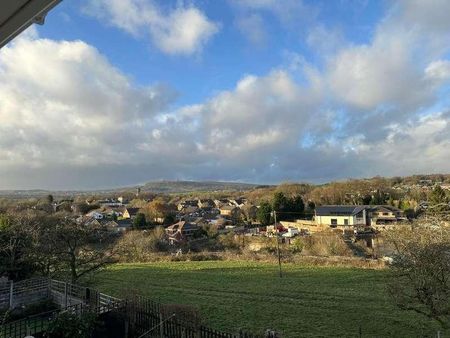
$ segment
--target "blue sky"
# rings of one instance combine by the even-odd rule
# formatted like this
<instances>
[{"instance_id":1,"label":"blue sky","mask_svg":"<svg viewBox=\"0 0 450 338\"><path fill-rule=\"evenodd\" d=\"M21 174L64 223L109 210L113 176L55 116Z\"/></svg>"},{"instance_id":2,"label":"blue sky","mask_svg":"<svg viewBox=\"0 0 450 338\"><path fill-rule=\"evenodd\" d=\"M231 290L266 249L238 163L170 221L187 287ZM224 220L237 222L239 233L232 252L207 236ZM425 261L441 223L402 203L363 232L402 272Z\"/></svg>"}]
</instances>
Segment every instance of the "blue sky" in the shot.
<instances>
[{"instance_id":1,"label":"blue sky","mask_svg":"<svg viewBox=\"0 0 450 338\"><path fill-rule=\"evenodd\" d=\"M266 183L275 183L286 180L320 182L351 177L387 176L450 171L450 119L448 94L450 81L450 24L445 13L450 12L450 2L443 0L413 0L383 1L355 0L323 1L289 0L227 0L169 1L147 0L84 0L64 1L49 13L44 26L34 26L0 51L0 189L27 188L74 189L98 188L135 184L156 179L229 180Z\"/></svg>"},{"instance_id":2,"label":"blue sky","mask_svg":"<svg viewBox=\"0 0 450 338\"><path fill-rule=\"evenodd\" d=\"M326 28L339 30L350 41L357 43L366 43L370 41L375 25L382 17L385 8L382 1L367 2L359 0L323 2L313 1L303 2L304 12L286 22L278 18L269 10L257 11L264 21L264 29L268 38L260 45L251 44L240 30L236 22L248 13L242 14L237 5L225 0L209 1L185 2L187 6L195 6L203 11L208 18L220 25L220 32L214 36L200 52L190 56L168 55L162 52L144 38L132 39L128 33L109 24L103 24L93 17L88 15L80 2L64 1L52 11L45 26L37 27L40 37L58 40L81 40L96 47L102 54L106 55L111 63L134 78L138 85L148 85L157 82L167 83L176 88L179 93L177 105L198 103L220 90L233 88L243 74L263 75L269 72L272 68L282 66L286 63L286 53L299 53L308 61L320 65L322 56L307 46L306 40L309 26L322 25ZM167 1L155 1L160 7L172 8L180 5L174 0L169 6Z\"/></svg>"}]
</instances>

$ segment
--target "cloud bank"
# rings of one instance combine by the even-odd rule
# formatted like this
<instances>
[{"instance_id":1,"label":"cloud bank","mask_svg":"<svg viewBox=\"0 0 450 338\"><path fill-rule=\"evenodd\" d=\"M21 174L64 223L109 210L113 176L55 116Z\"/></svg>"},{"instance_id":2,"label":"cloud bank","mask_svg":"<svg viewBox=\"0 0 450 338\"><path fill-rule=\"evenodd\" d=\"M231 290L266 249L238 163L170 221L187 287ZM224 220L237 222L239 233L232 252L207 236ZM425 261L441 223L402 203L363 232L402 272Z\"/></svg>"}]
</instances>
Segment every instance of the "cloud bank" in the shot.
<instances>
[{"instance_id":1,"label":"cloud bank","mask_svg":"<svg viewBox=\"0 0 450 338\"><path fill-rule=\"evenodd\" d=\"M277 182L285 180L320 181L357 176L402 175L423 172L449 172L450 165L450 109L442 99L450 86L450 62L446 57L448 52L447 35L450 25L446 20L431 20L430 16L448 3L399 1L378 25L372 39L366 44L344 44L324 54L323 67L314 66L295 53L288 54L292 64L273 69L265 75L243 75L232 88L218 92L204 101L194 105L171 108L177 97L173 89L159 85L140 86L109 62L96 48L81 41L54 41L31 35L23 37L0 51L0 188L93 188L133 184L152 179L196 179L237 180L253 182ZM115 23L133 34L139 34L134 28L142 24L142 8L137 16L133 10ZM179 47L177 30L159 28L169 37L165 40L167 50L190 50L196 43ZM168 17L188 15L201 16L194 8L173 11ZM310 39L311 48L323 48ZM259 1L260 6L268 6L271 1Z\"/></svg>"}]
</instances>

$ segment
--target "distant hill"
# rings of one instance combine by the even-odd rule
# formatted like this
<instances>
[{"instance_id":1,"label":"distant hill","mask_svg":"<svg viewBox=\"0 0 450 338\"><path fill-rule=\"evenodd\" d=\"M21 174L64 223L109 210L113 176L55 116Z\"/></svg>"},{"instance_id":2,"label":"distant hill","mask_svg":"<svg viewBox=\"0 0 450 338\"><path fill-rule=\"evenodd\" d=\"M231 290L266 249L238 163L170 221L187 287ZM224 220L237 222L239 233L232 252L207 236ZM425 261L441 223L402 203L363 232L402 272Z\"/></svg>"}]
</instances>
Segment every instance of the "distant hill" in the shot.
<instances>
[{"instance_id":1,"label":"distant hill","mask_svg":"<svg viewBox=\"0 0 450 338\"><path fill-rule=\"evenodd\" d=\"M152 181L145 184L118 188L106 189L70 191L32 190L0 190L0 197L13 198L20 198L41 197L50 194L59 198L84 195L105 195L127 193L134 193L138 187L144 192L159 194L179 194L208 192L235 192L239 191L252 193L255 195L262 195L275 189L277 185L262 185L246 183L232 182L208 181L178 181L163 180L159 181ZM427 175L416 175L401 177L378 177L354 179L327 182L322 184L301 184L293 182L289 182L280 185L286 190L290 188L303 195L315 188L325 188L329 186L339 184L346 185L347 192L356 191L360 190L361 184L365 185L369 184L371 188L388 187L401 186L406 187L419 184L432 186L439 183L450 184L450 174L431 174Z\"/></svg>"},{"instance_id":2,"label":"distant hill","mask_svg":"<svg viewBox=\"0 0 450 338\"><path fill-rule=\"evenodd\" d=\"M57 191L34 189L36 190L0 190L0 197L13 198L28 198L45 196L51 194L58 198L71 196L97 194L98 195L104 195L125 192L134 192L139 186L142 192L163 193L167 194L178 193L205 192L238 191L245 191L260 187L269 187L266 185L261 185L245 183L231 182L205 181L171 181L165 180L163 181L154 181L139 185L114 189L89 190L71 191Z\"/></svg>"},{"instance_id":3,"label":"distant hill","mask_svg":"<svg viewBox=\"0 0 450 338\"><path fill-rule=\"evenodd\" d=\"M251 184L247 183L229 182L205 181L200 182L194 181L155 181L144 184L141 188L141 192L169 193L178 193L201 192L236 191L244 191L256 188L257 187L261 187L261 185Z\"/></svg>"}]
</instances>

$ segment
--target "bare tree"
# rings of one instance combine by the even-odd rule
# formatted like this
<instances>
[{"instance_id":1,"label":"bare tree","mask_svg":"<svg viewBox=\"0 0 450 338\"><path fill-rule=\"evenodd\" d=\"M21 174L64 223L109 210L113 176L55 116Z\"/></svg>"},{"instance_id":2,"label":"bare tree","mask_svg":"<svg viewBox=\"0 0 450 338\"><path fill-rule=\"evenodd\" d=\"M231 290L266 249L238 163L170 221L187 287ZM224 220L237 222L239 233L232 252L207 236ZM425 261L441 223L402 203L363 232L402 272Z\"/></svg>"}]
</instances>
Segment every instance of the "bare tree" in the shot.
<instances>
[{"instance_id":1,"label":"bare tree","mask_svg":"<svg viewBox=\"0 0 450 338\"><path fill-rule=\"evenodd\" d=\"M69 271L72 282L74 282L83 276L113 262L113 246L114 238L113 234L94 222L78 222L69 216L59 215L57 221L42 229L40 243L42 251L48 263L54 262L58 262L56 270L60 269Z\"/></svg>"},{"instance_id":2,"label":"bare tree","mask_svg":"<svg viewBox=\"0 0 450 338\"><path fill-rule=\"evenodd\" d=\"M433 225L416 224L387 232L387 238L395 247L394 261L391 265L392 275L388 285L390 293L396 303L400 308L417 312L437 321L445 328L449 327L450 321L450 228Z\"/></svg>"},{"instance_id":3,"label":"bare tree","mask_svg":"<svg viewBox=\"0 0 450 338\"><path fill-rule=\"evenodd\" d=\"M32 246L33 237L37 228L38 218L36 214L24 211L19 213L10 211L0 216L0 274L4 273L8 274L10 278L14 278L23 277L32 272L32 262L28 259Z\"/></svg>"}]
</instances>

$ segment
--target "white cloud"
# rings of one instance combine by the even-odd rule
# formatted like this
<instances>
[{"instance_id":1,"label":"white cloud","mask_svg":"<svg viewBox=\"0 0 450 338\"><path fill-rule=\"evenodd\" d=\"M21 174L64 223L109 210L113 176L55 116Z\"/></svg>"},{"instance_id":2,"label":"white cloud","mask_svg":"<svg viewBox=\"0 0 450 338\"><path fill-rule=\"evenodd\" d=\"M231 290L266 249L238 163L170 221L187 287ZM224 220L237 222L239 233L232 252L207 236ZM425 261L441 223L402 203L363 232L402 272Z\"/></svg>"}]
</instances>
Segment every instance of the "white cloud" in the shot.
<instances>
[{"instance_id":1,"label":"white cloud","mask_svg":"<svg viewBox=\"0 0 450 338\"><path fill-rule=\"evenodd\" d=\"M399 41L386 44L384 40L380 40L371 45L356 46L341 50L329 63L328 68L330 85L337 97L359 109L375 109L380 105L393 104L408 105L423 101L429 94L422 80L422 72L413 61L408 48Z\"/></svg>"},{"instance_id":2,"label":"white cloud","mask_svg":"<svg viewBox=\"0 0 450 338\"><path fill-rule=\"evenodd\" d=\"M307 5L301 0L229 0L232 4L241 10L247 11L264 11L272 13L284 24L297 24L301 21L308 21L315 17L317 13L316 9Z\"/></svg>"},{"instance_id":3,"label":"white cloud","mask_svg":"<svg viewBox=\"0 0 450 338\"><path fill-rule=\"evenodd\" d=\"M295 145L309 120L314 109L317 104L317 93L310 89L299 87L286 71L276 70L264 77L246 76L239 81L233 91L222 92L206 103L203 107L203 124L205 131L207 149L220 152L222 148L233 149L233 156L240 154L245 154L259 147L263 148L273 146L278 146L283 143L291 145Z\"/></svg>"},{"instance_id":4,"label":"white cloud","mask_svg":"<svg viewBox=\"0 0 450 338\"><path fill-rule=\"evenodd\" d=\"M361 143L355 146L358 152L358 156L368 161L368 166L366 170L370 174L375 175L386 172L391 176L433 172L448 172L450 168L448 161L450 157L450 114L436 113L424 117L420 117L408 123L396 125L391 128L388 135L385 139L375 143Z\"/></svg>"},{"instance_id":5,"label":"white cloud","mask_svg":"<svg viewBox=\"0 0 450 338\"><path fill-rule=\"evenodd\" d=\"M450 2L446 0L400 0L399 2L400 18L406 21L410 25L421 30L433 31L435 33L443 33L447 35L450 28L450 22L448 19L448 13L450 13Z\"/></svg>"},{"instance_id":6,"label":"white cloud","mask_svg":"<svg viewBox=\"0 0 450 338\"><path fill-rule=\"evenodd\" d=\"M347 45L343 33L338 29L329 29L322 25L318 25L309 30L306 39L307 44L314 50L324 55L328 55L335 52L340 49Z\"/></svg>"},{"instance_id":7,"label":"white cloud","mask_svg":"<svg viewBox=\"0 0 450 338\"><path fill-rule=\"evenodd\" d=\"M450 79L450 61L446 60L438 60L430 63L425 70L426 77L433 80L444 81Z\"/></svg>"},{"instance_id":8,"label":"white cloud","mask_svg":"<svg viewBox=\"0 0 450 338\"><path fill-rule=\"evenodd\" d=\"M173 98L173 92L160 86L138 88L93 47L81 41L55 41L44 39L21 38L8 47L3 48L0 52L0 114L1 119L0 130L0 162L2 168L19 166L32 167L46 167L54 165L69 164L87 166L125 161L133 158L133 150L128 150L133 141L133 132L138 133L142 125L153 119Z\"/></svg>"},{"instance_id":9,"label":"white cloud","mask_svg":"<svg viewBox=\"0 0 450 338\"><path fill-rule=\"evenodd\" d=\"M323 76L328 84L334 103L347 112L347 119L351 121L344 132L362 133L367 141L374 142L387 136L390 125L411 120L436 102L438 93L437 89L443 82L446 75L447 60L443 59L449 50L449 46L441 31L427 20L428 13L446 9L436 1L428 1L422 14L412 2L401 1L388 10L388 15L379 22L369 43L345 46L337 51L335 55L327 56Z\"/></svg>"},{"instance_id":10,"label":"white cloud","mask_svg":"<svg viewBox=\"0 0 450 338\"><path fill-rule=\"evenodd\" d=\"M264 46L267 40L267 33L264 27L264 22L261 16L254 13L247 16L240 17L236 21L236 25L240 31L252 45L260 47Z\"/></svg>"},{"instance_id":11,"label":"white cloud","mask_svg":"<svg viewBox=\"0 0 450 338\"><path fill-rule=\"evenodd\" d=\"M87 5L83 10L88 14L94 16L137 37L144 36L149 36L154 44L163 52L169 54L180 54L189 55L201 50L211 37L219 31L220 25L208 19L204 13L198 9L192 6L188 7L178 7L165 14L154 2L147 0L89 0Z\"/></svg>"},{"instance_id":12,"label":"white cloud","mask_svg":"<svg viewBox=\"0 0 450 338\"><path fill-rule=\"evenodd\" d=\"M264 75L243 75L231 90L223 90L199 103L170 110L175 95L171 89L156 85L140 87L107 60L98 50L82 41L56 41L39 38L33 34L20 38L0 52L0 187L93 187L128 184L159 178L216 179L274 182L287 179L322 180L355 176L400 175L422 172L450 171L450 113L433 111L432 107L439 106L442 111L449 110L436 96L449 79L450 69L440 27L418 18L414 29L405 29L409 17L398 4L378 26L371 41L363 45L340 43L325 55L323 69L308 63L303 55L286 52L289 66L273 69ZM141 27L148 27L154 44L170 53L194 48L189 36L199 36L196 30L184 29L182 25L173 33L172 23L199 19L202 14L192 7L175 9L166 16L167 22L158 26L162 31L152 32L148 22L158 22L162 12L143 0L134 0L135 8L122 8L126 16L114 18L116 25L139 37ZM274 6L274 1L258 0L250 6ZM121 1L111 1L114 11L119 10ZM168 38L163 41L155 39L160 35ZM315 31L316 38L326 31ZM187 13L189 19L179 19Z\"/></svg>"}]
</instances>

